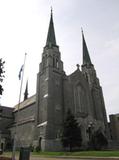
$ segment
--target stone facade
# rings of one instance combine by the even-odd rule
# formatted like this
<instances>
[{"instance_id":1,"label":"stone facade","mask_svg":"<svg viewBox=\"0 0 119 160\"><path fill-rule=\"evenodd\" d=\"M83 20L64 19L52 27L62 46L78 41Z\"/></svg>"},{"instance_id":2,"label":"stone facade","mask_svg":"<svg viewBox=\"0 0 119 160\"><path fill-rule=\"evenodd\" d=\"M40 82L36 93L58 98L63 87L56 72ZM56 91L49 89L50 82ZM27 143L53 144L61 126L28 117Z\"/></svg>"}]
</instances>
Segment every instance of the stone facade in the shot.
<instances>
[{"instance_id":1,"label":"stone facade","mask_svg":"<svg viewBox=\"0 0 119 160\"><path fill-rule=\"evenodd\" d=\"M118 141L119 143L119 114L111 114L113 115L109 115L110 119L110 132L112 140Z\"/></svg>"},{"instance_id":2,"label":"stone facade","mask_svg":"<svg viewBox=\"0 0 119 160\"><path fill-rule=\"evenodd\" d=\"M14 106L13 115L14 121L12 121L12 125L9 129L11 135L11 139L13 139L16 131L16 143L17 147L29 146L38 147L43 151L61 151L63 148L60 139L62 128L63 123L68 109L70 109L74 115L78 122L81 128L82 140L82 147L86 148L90 138L89 132L86 132L90 129L91 133L100 129L101 132L108 138L108 131L107 120L104 102L102 90L99 81L97 77L95 68L91 61L86 44L83 32L82 31L83 49L83 63L80 69L78 64L76 69L71 75L66 75L66 74L63 68L63 63L61 59L61 54L59 50L59 47L56 42L53 20L52 14L51 12L51 17L49 27L46 44L43 50L42 56L42 60L39 66L39 72L37 75L37 86L36 95L25 99L19 106L19 111L18 109L18 105Z\"/></svg>"},{"instance_id":3,"label":"stone facade","mask_svg":"<svg viewBox=\"0 0 119 160\"><path fill-rule=\"evenodd\" d=\"M0 149L5 149L3 148L9 149L11 146L10 147L11 143L11 137L10 130L9 130L11 127L14 121L13 116L13 108L8 107L4 106L0 106Z\"/></svg>"},{"instance_id":4,"label":"stone facade","mask_svg":"<svg viewBox=\"0 0 119 160\"><path fill-rule=\"evenodd\" d=\"M29 147L27 146L31 146L34 138L35 122L35 111L36 97L35 95L33 96L28 99L27 99L21 103L19 107L19 112L18 109L18 105L15 106L13 113L14 118L14 122L10 129L11 133L12 142L13 140L16 132L16 145L18 148L22 146ZM16 125L16 121L17 123L17 128Z\"/></svg>"}]
</instances>

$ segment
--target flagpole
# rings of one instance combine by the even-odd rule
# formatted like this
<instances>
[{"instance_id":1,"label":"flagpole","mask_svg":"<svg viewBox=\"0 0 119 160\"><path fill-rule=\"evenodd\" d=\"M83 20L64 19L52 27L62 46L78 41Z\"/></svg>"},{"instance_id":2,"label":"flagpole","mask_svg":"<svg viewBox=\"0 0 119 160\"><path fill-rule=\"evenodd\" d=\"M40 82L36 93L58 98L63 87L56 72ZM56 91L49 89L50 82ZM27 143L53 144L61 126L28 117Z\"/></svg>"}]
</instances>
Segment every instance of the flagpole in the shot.
<instances>
[{"instance_id":1,"label":"flagpole","mask_svg":"<svg viewBox=\"0 0 119 160\"><path fill-rule=\"evenodd\" d=\"M18 108L17 115L16 124L14 136L13 147L12 156L12 160L15 160L15 156L16 146L16 138L18 125L19 117L20 101L21 99L22 88L24 75L24 71L25 67L26 57L27 53L26 52L24 58L23 71L21 81L20 88L19 97L18 106L17 110Z\"/></svg>"}]
</instances>

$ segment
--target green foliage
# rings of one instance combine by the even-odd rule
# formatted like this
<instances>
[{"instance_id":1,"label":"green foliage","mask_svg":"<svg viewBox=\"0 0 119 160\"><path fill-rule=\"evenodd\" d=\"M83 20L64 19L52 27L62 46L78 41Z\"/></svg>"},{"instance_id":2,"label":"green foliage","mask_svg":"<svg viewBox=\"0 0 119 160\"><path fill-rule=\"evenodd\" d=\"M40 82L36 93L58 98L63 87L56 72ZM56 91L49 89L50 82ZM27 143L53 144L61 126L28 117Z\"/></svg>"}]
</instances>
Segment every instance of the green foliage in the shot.
<instances>
[{"instance_id":1,"label":"green foliage","mask_svg":"<svg viewBox=\"0 0 119 160\"><path fill-rule=\"evenodd\" d=\"M41 156L42 157L55 157L59 156L58 157L62 156L66 156L68 159L71 155L71 157L73 156L77 158L79 157L83 157L87 158L94 157L95 160L95 157L119 157L119 151L88 151L72 152L44 152L38 151L40 152L33 152L31 156L39 156L39 160ZM6 156L11 157L12 153L10 152L4 152L3 155ZM19 154L19 153L20 152L16 152L17 158Z\"/></svg>"},{"instance_id":2,"label":"green foliage","mask_svg":"<svg viewBox=\"0 0 119 160\"><path fill-rule=\"evenodd\" d=\"M82 140L81 136L81 132L80 127L79 127L77 122L74 116L71 112L70 109L69 109L67 113L67 115L63 125L62 139L61 140L64 147L68 147L70 150L71 152L73 148L76 147L80 147L81 145Z\"/></svg>"},{"instance_id":3,"label":"green foliage","mask_svg":"<svg viewBox=\"0 0 119 160\"><path fill-rule=\"evenodd\" d=\"M5 62L1 60L3 59L0 59L0 96L1 94L2 96L3 88L1 84L3 82L5 70L4 72L4 64Z\"/></svg>"},{"instance_id":4,"label":"green foliage","mask_svg":"<svg viewBox=\"0 0 119 160\"><path fill-rule=\"evenodd\" d=\"M34 150L34 148L31 143L30 147L29 147L31 152L35 151Z\"/></svg>"},{"instance_id":5,"label":"green foliage","mask_svg":"<svg viewBox=\"0 0 119 160\"><path fill-rule=\"evenodd\" d=\"M93 149L100 150L104 147L106 147L108 144L107 138L105 137L103 133L99 130L98 130L95 132L94 133L92 136L91 141Z\"/></svg>"},{"instance_id":6,"label":"green foliage","mask_svg":"<svg viewBox=\"0 0 119 160\"><path fill-rule=\"evenodd\" d=\"M35 149L36 152L39 152L41 150L39 146L38 145Z\"/></svg>"}]
</instances>

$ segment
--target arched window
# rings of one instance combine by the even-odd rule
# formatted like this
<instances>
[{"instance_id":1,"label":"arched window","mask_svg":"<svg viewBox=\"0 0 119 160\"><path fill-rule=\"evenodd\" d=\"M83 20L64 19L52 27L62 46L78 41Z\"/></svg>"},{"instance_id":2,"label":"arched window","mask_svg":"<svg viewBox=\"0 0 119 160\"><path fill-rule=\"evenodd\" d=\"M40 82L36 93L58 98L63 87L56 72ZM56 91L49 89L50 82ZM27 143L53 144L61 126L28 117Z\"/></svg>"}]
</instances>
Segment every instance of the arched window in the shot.
<instances>
[{"instance_id":1,"label":"arched window","mask_svg":"<svg viewBox=\"0 0 119 160\"><path fill-rule=\"evenodd\" d=\"M55 67L55 58L53 56L53 67Z\"/></svg>"},{"instance_id":2,"label":"arched window","mask_svg":"<svg viewBox=\"0 0 119 160\"><path fill-rule=\"evenodd\" d=\"M79 83L76 87L75 92L75 107L76 113L80 112L81 113L87 113L87 108L86 110L87 102L87 98L86 93L84 87L80 84Z\"/></svg>"},{"instance_id":3,"label":"arched window","mask_svg":"<svg viewBox=\"0 0 119 160\"><path fill-rule=\"evenodd\" d=\"M58 58L57 60L56 58L56 68L59 68Z\"/></svg>"}]
</instances>

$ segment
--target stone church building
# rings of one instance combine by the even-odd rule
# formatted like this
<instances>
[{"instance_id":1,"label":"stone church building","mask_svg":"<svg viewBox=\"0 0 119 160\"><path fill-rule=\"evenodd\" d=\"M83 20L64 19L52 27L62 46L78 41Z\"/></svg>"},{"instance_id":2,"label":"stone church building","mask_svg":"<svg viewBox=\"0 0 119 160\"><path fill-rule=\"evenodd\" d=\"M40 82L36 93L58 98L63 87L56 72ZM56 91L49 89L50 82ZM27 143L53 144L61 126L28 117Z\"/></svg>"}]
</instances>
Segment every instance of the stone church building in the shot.
<instances>
[{"instance_id":1,"label":"stone church building","mask_svg":"<svg viewBox=\"0 0 119 160\"><path fill-rule=\"evenodd\" d=\"M95 68L91 61L91 59L87 47L83 32L82 33L83 60L81 68L77 64L77 69L72 73L70 75L66 75L63 67L63 63L61 59L61 55L58 44L56 42L55 32L54 28L53 17L52 12L51 14L49 26L46 43L45 47L43 49L42 60L39 66L39 72L37 75L37 87L36 94L28 98L26 89L25 96L25 100L13 108L9 108L4 106L0 106L0 136L2 147L8 148L10 144L10 140L13 142L15 136L17 147L29 146L38 147L43 151L62 151L62 145L60 139L61 136L63 123L67 113L69 108L77 120L81 129L82 141L82 146L85 147L87 146L91 133L99 129L106 137L108 131L106 111L104 101L102 90L98 77L97 77Z\"/></svg>"}]
</instances>

